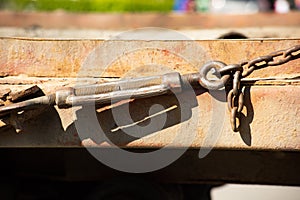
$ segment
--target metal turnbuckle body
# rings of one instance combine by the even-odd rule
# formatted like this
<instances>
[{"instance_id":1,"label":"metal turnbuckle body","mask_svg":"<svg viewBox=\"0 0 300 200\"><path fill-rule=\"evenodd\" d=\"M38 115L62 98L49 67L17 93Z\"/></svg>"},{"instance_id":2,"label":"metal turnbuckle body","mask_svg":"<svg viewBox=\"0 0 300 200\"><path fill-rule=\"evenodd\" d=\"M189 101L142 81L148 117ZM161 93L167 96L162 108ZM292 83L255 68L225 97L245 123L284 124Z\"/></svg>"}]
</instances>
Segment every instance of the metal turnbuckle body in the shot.
<instances>
[{"instance_id":1,"label":"metal turnbuckle body","mask_svg":"<svg viewBox=\"0 0 300 200\"><path fill-rule=\"evenodd\" d=\"M182 80L180 74L176 72L166 74L157 76L144 77L128 79L100 84L74 87L68 87L58 90L53 94L46 96L44 96L5 106L0 106L0 115L4 115L12 112L16 112L29 109L32 109L41 105L50 105L48 106L56 105L60 108L66 108L86 104L103 104L115 101L132 98L136 99L143 98L165 94L170 92L177 93L182 91Z\"/></svg>"}]
</instances>

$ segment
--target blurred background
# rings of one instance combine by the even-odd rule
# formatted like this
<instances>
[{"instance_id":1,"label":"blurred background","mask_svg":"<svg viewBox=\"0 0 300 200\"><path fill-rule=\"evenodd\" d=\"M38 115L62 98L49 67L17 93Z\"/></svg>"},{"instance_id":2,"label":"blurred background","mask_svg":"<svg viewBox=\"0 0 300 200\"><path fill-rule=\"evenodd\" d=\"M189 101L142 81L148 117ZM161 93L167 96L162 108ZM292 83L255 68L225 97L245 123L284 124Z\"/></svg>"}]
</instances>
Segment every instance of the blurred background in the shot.
<instances>
[{"instance_id":1,"label":"blurred background","mask_svg":"<svg viewBox=\"0 0 300 200\"><path fill-rule=\"evenodd\" d=\"M0 0L0 37L8 36L13 37L74 38L82 38L105 39L110 38L122 31L136 28L151 27L158 27L179 30L192 39L211 39L237 37L236 31L243 38L294 38L299 37L300 27L300 0L149 0L145 1L139 0Z\"/></svg>"},{"instance_id":2,"label":"blurred background","mask_svg":"<svg viewBox=\"0 0 300 200\"><path fill-rule=\"evenodd\" d=\"M0 0L0 8L3 9L21 11L48 11L63 10L73 12L174 12L203 12L226 13L244 13L246 12L253 13L261 11L266 12L271 12L273 11L281 13L289 12L291 10L300 10L300 0L149 0L145 1L137 0Z\"/></svg>"}]
</instances>

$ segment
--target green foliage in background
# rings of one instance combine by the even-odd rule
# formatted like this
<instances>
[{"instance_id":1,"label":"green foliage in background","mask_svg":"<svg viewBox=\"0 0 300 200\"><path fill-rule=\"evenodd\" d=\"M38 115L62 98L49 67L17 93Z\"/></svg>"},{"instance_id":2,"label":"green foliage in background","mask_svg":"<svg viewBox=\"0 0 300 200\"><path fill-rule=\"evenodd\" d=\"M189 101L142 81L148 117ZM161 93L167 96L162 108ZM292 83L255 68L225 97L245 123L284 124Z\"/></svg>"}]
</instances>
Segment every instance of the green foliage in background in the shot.
<instances>
[{"instance_id":1,"label":"green foliage in background","mask_svg":"<svg viewBox=\"0 0 300 200\"><path fill-rule=\"evenodd\" d=\"M0 6L2 9L21 10L27 10L48 11L52 11L60 9L72 12L144 12L149 11L166 12L171 11L173 6L174 0L0 0Z\"/></svg>"}]
</instances>

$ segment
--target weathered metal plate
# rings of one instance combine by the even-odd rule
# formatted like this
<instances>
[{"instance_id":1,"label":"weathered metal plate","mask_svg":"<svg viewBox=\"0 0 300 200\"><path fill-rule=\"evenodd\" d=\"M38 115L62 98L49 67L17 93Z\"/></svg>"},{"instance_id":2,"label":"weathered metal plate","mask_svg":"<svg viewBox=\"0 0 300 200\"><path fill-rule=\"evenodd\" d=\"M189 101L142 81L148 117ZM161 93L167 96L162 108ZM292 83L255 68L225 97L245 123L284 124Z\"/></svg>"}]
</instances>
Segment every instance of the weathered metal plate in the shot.
<instances>
[{"instance_id":1,"label":"weathered metal plate","mask_svg":"<svg viewBox=\"0 0 300 200\"><path fill-rule=\"evenodd\" d=\"M29 76L42 77L122 77L132 71L148 65L151 66L158 66L177 71L183 74L193 72L197 72L204 63L210 60L219 60L229 64L238 63L245 60L250 60L262 55L266 55L274 51L285 49L300 43L299 39L280 40L276 39L262 40L242 40L188 41L153 41L150 43L147 41L114 41L92 40L57 40L0 38L0 76L16 76L22 74ZM299 59L283 65L260 70L253 73L250 77L255 78L293 78L300 75ZM134 71L140 76L156 73L158 73L159 69L151 67L146 73L145 70ZM89 63L84 64L87 58L92 63L87 70L83 70Z\"/></svg>"},{"instance_id":2,"label":"weathered metal plate","mask_svg":"<svg viewBox=\"0 0 300 200\"><path fill-rule=\"evenodd\" d=\"M76 84L76 77L98 77L97 81L108 81L115 77L134 76L140 76L160 74L164 71L177 71L183 74L198 71L200 66L209 60L214 59L220 60L226 63L235 63L257 57L278 50L287 48L300 43L300 39L280 40L226 40L204 41L131 41L77 40L57 40L1 38L0 43L0 75L5 77L0 79L0 85L1 89L11 88L14 92L36 84L47 94L62 86L68 86ZM213 97L205 91L196 91L197 97L191 99L190 106L184 118L180 112L181 103L177 101L175 97L166 96L134 101L129 103L131 116L134 121L142 120L149 115L149 109L154 104L162 104L166 110L176 104L177 108L166 113L168 119L162 130L149 132L141 138L128 137L123 131L112 131L117 129L112 111L106 108L98 111L97 118L106 135L117 145L136 148L159 148L171 143L173 147L184 147L188 146L193 148L210 147L234 149L289 150L300 150L300 116L299 85L300 63L299 59L283 65L255 71L251 76L252 80L267 78L267 80L247 82L246 93L246 107L243 112L243 126L240 133L233 133L230 128L228 112L226 110L226 103L219 100L219 104L213 106ZM9 146L13 147L22 146L83 146L78 136L77 130L73 122L72 109L57 111L53 108L49 108L48 111L31 120L24 123L24 133L16 135L13 128L0 130L0 146ZM83 145L108 145L107 141L99 139L97 135L85 134ZM185 139L190 137L189 129L196 134L188 145L180 140L173 141L177 133L184 134ZM115 113L120 113L127 104L115 108ZM80 70L85 61L89 70ZM214 112L221 116L217 120L213 116ZM107 56L111 58L110 62L103 61ZM214 126L220 130L213 134ZM215 138L213 142L206 139L211 137ZM143 121L143 125L147 125L150 121ZM92 54L96 52L101 53L97 56ZM180 97L185 101L184 94ZM289 80L276 80L280 78ZM77 111L78 115L83 111ZM21 75L17 78L12 76ZM271 76L273 80L268 80ZM129 124L120 124L124 126Z\"/></svg>"},{"instance_id":3,"label":"weathered metal plate","mask_svg":"<svg viewBox=\"0 0 300 200\"><path fill-rule=\"evenodd\" d=\"M142 138L134 138L125 134L135 129L128 129L111 132L116 128L115 119L117 113L123 113L126 108L127 104L114 108L113 111L109 109L100 109L97 114L97 118L100 126L104 131L107 137L115 144L122 146L137 148L158 148L170 144L174 147L185 147L185 143L181 140L173 140L180 134L187 138L191 137L191 142L188 146L194 148L209 147L235 149L288 150L300 150L300 100L299 96L300 92L300 87L297 85L283 85L283 80L280 85L272 86L265 86L261 85L247 86L245 91L246 107L243 112L245 115L242 120L243 126L239 134L232 132L229 121L229 114L226 109L226 103L220 101L216 106L213 102L213 99L210 94L204 91L198 91L197 102L187 112L186 118L181 118L182 113L177 109L181 106L176 97L168 96L164 96L142 100L135 100L129 104L130 111L130 115L134 121L141 120L148 116L150 107L154 104L160 104L167 108L177 105L179 107L167 113L168 119L165 126L161 130L155 131L151 131ZM74 123L71 109L57 111L53 108L49 108L46 112L42 113L23 124L24 129L22 134L16 134L13 128L1 129L0 140L0 146L4 147L31 146L53 146L57 147L62 146L82 146L82 144L90 146L107 146L110 141L98 139L101 134L100 130L94 135L87 132L83 142L79 139L77 130ZM53 82L38 84L41 88L45 87L44 91L48 91L63 85L67 86L69 81L60 81ZM8 85L1 85L0 89L8 88ZM9 87L20 89L21 86L14 86L10 85ZM223 117L215 118L214 112ZM208 138L215 138L216 141L210 142ZM80 110L76 112L80 117L82 112ZM144 124L146 125L152 121L146 120ZM189 130L196 133L195 138ZM189 122L188 126L182 124ZM164 119L158 116L157 119ZM23 85L24 88L29 85Z\"/></svg>"}]
</instances>

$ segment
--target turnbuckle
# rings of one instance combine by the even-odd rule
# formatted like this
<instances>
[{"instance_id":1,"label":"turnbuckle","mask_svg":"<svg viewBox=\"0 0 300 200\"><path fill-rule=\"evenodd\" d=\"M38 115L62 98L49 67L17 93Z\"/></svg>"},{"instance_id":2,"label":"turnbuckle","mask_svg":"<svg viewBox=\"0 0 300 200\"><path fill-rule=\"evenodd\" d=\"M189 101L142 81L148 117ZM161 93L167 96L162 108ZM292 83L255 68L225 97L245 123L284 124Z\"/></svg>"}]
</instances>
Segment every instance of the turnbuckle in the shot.
<instances>
[{"instance_id":1,"label":"turnbuckle","mask_svg":"<svg viewBox=\"0 0 300 200\"><path fill-rule=\"evenodd\" d=\"M47 105L52 106L56 105L60 108L71 108L69 107L90 104L95 104L99 105L109 103L109 102L132 98L137 99L161 95L172 92L175 93L181 92L184 79L179 73L174 72L162 75L127 79L99 84L88 85L84 86L70 87L63 88L50 95L39 97L0 107L0 116L8 114L12 112L17 112L30 109L33 109L42 105Z\"/></svg>"},{"instance_id":2,"label":"turnbuckle","mask_svg":"<svg viewBox=\"0 0 300 200\"><path fill-rule=\"evenodd\" d=\"M26 110L39 109L37 108L56 105L57 107L62 109L74 106L91 105L101 105L111 103L116 103L119 101L129 99L138 99L174 93L174 94L179 93L192 86L193 88L201 86L206 89L210 90L211 89L215 90L223 87L229 78L229 75L225 75L221 76L219 73L220 70L225 64L218 61L212 61L202 67L199 73L193 73L181 75L177 72L168 73L163 75L151 76L147 77L131 78L110 82L98 84L86 85L71 87L66 87L58 90L54 93L46 96L42 96L19 102L4 104L4 106L0 106L0 119L4 119L16 129L16 132L20 132L22 129L19 122L19 114ZM208 74L209 72L217 78L212 79L208 79Z\"/></svg>"},{"instance_id":3,"label":"turnbuckle","mask_svg":"<svg viewBox=\"0 0 300 200\"><path fill-rule=\"evenodd\" d=\"M50 95L39 97L8 105L2 106L0 108L0 117L7 114L35 108L44 105L52 106L56 105L60 108L69 108L73 106L77 106L89 104L95 104L100 105L109 103L112 101L117 101L127 99L137 99L151 97L171 93L180 93L185 86L188 85L194 86L199 84L206 89L211 89L215 90L223 87L229 78L229 74L221 77L216 74L220 68L227 66L223 63L218 61L213 61L204 65L201 69L199 73L193 73L181 75L177 72L168 73L163 75L151 76L147 77L131 78L105 83L63 88ZM208 79L207 74L211 71L218 79L210 80Z\"/></svg>"},{"instance_id":4,"label":"turnbuckle","mask_svg":"<svg viewBox=\"0 0 300 200\"><path fill-rule=\"evenodd\" d=\"M175 93L181 92L182 83L180 74L176 72L157 76L144 77L128 79L100 84L96 84L92 85L82 86L74 88L67 88L60 90L56 91L55 95L56 97L55 101L56 105L60 108L68 108L72 106L76 106L86 104L95 104L99 105L109 103L112 101L117 101L131 98L136 99L162 95L170 92L171 91Z\"/></svg>"}]
</instances>

